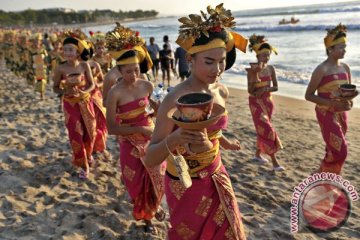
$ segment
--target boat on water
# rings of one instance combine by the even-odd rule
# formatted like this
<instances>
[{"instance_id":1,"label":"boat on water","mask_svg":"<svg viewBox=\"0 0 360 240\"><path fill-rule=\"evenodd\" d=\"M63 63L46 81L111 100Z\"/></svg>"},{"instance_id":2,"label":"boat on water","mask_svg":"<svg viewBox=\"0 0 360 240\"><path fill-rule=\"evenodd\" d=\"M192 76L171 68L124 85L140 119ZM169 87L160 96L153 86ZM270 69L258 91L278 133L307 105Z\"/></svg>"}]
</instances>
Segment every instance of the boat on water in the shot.
<instances>
[{"instance_id":1,"label":"boat on water","mask_svg":"<svg viewBox=\"0 0 360 240\"><path fill-rule=\"evenodd\" d=\"M284 17L280 22L279 20L279 25L291 24L295 24L299 22L300 21L299 19L295 19L293 16L290 20L286 20Z\"/></svg>"}]
</instances>

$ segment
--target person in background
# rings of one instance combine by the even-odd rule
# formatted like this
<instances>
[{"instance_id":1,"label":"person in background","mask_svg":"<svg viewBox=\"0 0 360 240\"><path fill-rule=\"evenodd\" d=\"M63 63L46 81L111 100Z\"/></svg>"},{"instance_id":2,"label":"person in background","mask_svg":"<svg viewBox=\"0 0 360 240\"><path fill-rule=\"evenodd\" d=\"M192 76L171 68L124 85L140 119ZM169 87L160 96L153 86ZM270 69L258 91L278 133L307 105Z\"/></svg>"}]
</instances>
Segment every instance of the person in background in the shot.
<instances>
[{"instance_id":1,"label":"person in background","mask_svg":"<svg viewBox=\"0 0 360 240\"><path fill-rule=\"evenodd\" d=\"M170 73L171 63L170 65L171 59L171 50L168 49L168 45L166 44L163 45L163 50L160 51L160 61L161 65L162 75L163 86L165 87L165 80L167 80L168 86L169 88L171 79Z\"/></svg>"},{"instance_id":2,"label":"person in background","mask_svg":"<svg viewBox=\"0 0 360 240\"><path fill-rule=\"evenodd\" d=\"M159 46L155 43L155 39L154 37L150 37L150 43L147 47L147 49L151 57L153 63L152 70L153 76L155 80L156 82L158 78L159 64L159 54L160 50Z\"/></svg>"},{"instance_id":3,"label":"person in background","mask_svg":"<svg viewBox=\"0 0 360 240\"><path fill-rule=\"evenodd\" d=\"M89 65L86 61L90 58L90 48L85 40L87 36L78 30L77 32L69 32L65 33L66 38L63 41L63 47L65 62L57 66L54 72L54 84L53 86L54 92L63 95L63 106L65 118L65 124L68 131L69 139L72 150L72 162L74 166L81 168L78 176L81 179L87 179L90 172L90 167L94 161L92 156L94 144L96 136L96 122L94 108L91 96L91 92L95 86L91 70Z\"/></svg>"},{"instance_id":4,"label":"person in background","mask_svg":"<svg viewBox=\"0 0 360 240\"><path fill-rule=\"evenodd\" d=\"M119 165L121 170L121 178L131 198L133 205L132 213L134 218L145 222L144 231L153 234L157 234L157 230L151 221L155 217L160 221L164 220L165 216L165 212L161 209L160 205L164 192L164 185L163 180L165 167L160 166L153 168L149 168L145 167L143 161L147 146L153 131L153 122L151 117L145 110L150 101L148 97L152 94L153 88L152 83L146 80L140 79L140 72L145 73L150 69L152 65L151 58L142 39L138 33L128 28L124 28L116 27L112 32L108 32L107 39L108 46L119 68L121 77L111 89L108 94L106 116L108 129L110 134L118 136L120 151Z\"/></svg>"},{"instance_id":5,"label":"person in background","mask_svg":"<svg viewBox=\"0 0 360 240\"><path fill-rule=\"evenodd\" d=\"M266 42L264 36L253 34L250 38L249 50L256 53L257 63L250 65L254 66L249 70L247 75L248 81L249 105L255 127L257 134L257 148L254 159L262 163L268 163L267 159L261 156L261 154L266 154L270 156L272 161L274 171L282 171L286 169L279 164L276 154L282 147L282 145L278 135L272 125L271 120L274 109L274 103L272 99L271 92L274 92L278 90L278 84L274 66L268 64L269 59L272 52L277 53L276 49Z\"/></svg>"},{"instance_id":6,"label":"person in background","mask_svg":"<svg viewBox=\"0 0 360 240\"><path fill-rule=\"evenodd\" d=\"M332 29L327 29L328 33L324 39L325 48L326 48L327 59L315 68L305 94L305 99L316 104L315 110L317 118L325 144L325 155L317 172L330 172L340 174L348 153L348 146L345 137L348 127L347 112L352 109L353 104L352 99L358 95L358 91L354 91L350 96L343 96L340 89L340 84L351 84L351 75L349 66L345 63L339 61L344 58L346 51L346 34L347 30L346 26L340 24Z\"/></svg>"},{"instance_id":7,"label":"person in background","mask_svg":"<svg viewBox=\"0 0 360 240\"><path fill-rule=\"evenodd\" d=\"M190 74L189 70L189 66L188 62L186 58L186 52L182 47L178 47L175 52L175 66L178 65L178 71L181 82L185 80L184 79L188 78Z\"/></svg>"}]
</instances>

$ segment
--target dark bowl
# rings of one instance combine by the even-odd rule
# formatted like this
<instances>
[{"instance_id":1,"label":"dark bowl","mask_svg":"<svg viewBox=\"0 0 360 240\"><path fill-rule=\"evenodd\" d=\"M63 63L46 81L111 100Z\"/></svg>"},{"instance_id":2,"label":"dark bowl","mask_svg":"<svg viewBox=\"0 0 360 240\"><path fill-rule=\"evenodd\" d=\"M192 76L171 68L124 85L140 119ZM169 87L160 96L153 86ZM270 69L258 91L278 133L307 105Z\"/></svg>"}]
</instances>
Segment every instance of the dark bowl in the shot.
<instances>
[{"instance_id":1,"label":"dark bowl","mask_svg":"<svg viewBox=\"0 0 360 240\"><path fill-rule=\"evenodd\" d=\"M176 106L179 111L181 114L181 120L185 122L197 122L206 120L210 118L212 107L213 109L213 96L207 93L191 93L181 96L176 102Z\"/></svg>"},{"instance_id":2,"label":"dark bowl","mask_svg":"<svg viewBox=\"0 0 360 240\"><path fill-rule=\"evenodd\" d=\"M351 96L355 93L356 89L356 85L350 84L346 83L348 84L341 84L340 87L340 91L342 96Z\"/></svg>"}]
</instances>

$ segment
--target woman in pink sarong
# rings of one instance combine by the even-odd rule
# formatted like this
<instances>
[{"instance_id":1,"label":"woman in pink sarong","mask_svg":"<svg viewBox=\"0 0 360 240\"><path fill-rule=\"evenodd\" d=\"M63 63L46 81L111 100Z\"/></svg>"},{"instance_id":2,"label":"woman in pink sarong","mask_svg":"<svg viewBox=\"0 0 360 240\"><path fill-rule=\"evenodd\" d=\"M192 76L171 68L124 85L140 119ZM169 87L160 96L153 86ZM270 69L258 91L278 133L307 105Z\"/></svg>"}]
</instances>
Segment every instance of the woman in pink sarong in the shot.
<instances>
[{"instance_id":1,"label":"woman in pink sarong","mask_svg":"<svg viewBox=\"0 0 360 240\"><path fill-rule=\"evenodd\" d=\"M104 77L99 63L98 63L91 58L88 62L91 69L95 85L94 89L91 93L91 97L93 102L95 114L96 122L96 136L93 151L97 159L97 160L102 158L106 160L111 160L111 155L106 149L106 144L108 133L106 123L106 110L103 104L103 98L101 90L104 82ZM94 52L94 45L90 42L88 43L91 48L91 52Z\"/></svg>"},{"instance_id":2,"label":"woman in pink sarong","mask_svg":"<svg viewBox=\"0 0 360 240\"><path fill-rule=\"evenodd\" d=\"M266 154L270 156L272 161L274 171L282 171L286 169L279 164L276 154L282 147L281 141L272 125L271 120L274 108L274 104L272 99L271 92L275 92L278 88L276 75L274 67L268 64L269 59L272 52L277 53L276 49L266 42L263 36L253 34L250 38L249 50L255 52L258 62L256 63L250 63L252 68L248 69L248 81L249 105L255 127L257 134L257 148L254 159L262 163L269 162L266 158L262 157L261 154Z\"/></svg>"},{"instance_id":3,"label":"woman in pink sarong","mask_svg":"<svg viewBox=\"0 0 360 240\"><path fill-rule=\"evenodd\" d=\"M93 77L89 65L85 62L80 62L79 57L83 60L87 60L90 54L88 46L86 42L80 38L80 33L75 38L75 33L71 33L63 42L64 57L67 61L57 66L54 72L54 84L53 88L56 93L64 95L63 104L65 119L65 124L68 131L70 143L73 153L73 164L81 169L78 177L83 179L88 177L90 169L89 168L93 160L91 154L92 154L96 133L96 123L93 103L90 94L94 87Z\"/></svg>"},{"instance_id":4,"label":"woman in pink sarong","mask_svg":"<svg viewBox=\"0 0 360 240\"><path fill-rule=\"evenodd\" d=\"M331 172L339 174L346 159L348 151L347 144L345 137L348 128L347 121L347 113L352 107L352 99L357 96L358 92L354 91L352 95L344 97L339 88L341 84L347 83L351 83L351 75L349 65L338 61L344 57L346 50L346 27L340 24L333 29L328 29L328 33L324 40L327 55L327 59L316 68L313 73L305 95L306 100L316 103L315 109L318 122L320 126L325 145L325 156L320 165L318 172ZM317 90L317 96L315 93Z\"/></svg>"},{"instance_id":5,"label":"woman in pink sarong","mask_svg":"<svg viewBox=\"0 0 360 240\"><path fill-rule=\"evenodd\" d=\"M207 93L212 95L216 106L225 107L229 92L223 84L218 82L223 71L230 68L234 63L236 56L235 48L245 51L247 42L241 35L228 31L226 27L232 27L234 23L229 15L230 11L226 11L221 4L214 9L209 6L207 11L211 14L206 24L202 25L201 31L191 25L189 30L185 26L192 20L183 18L178 20L184 24L181 28L177 43L187 51L188 60L191 64L191 74L189 78L179 84L170 91L160 106L157 116L155 129L145 157L146 166L156 166L166 160L167 166L165 181L165 190L166 198L169 208L171 226L168 231L169 240L184 239L190 240L207 239L246 239L238 205L229 176L221 160L220 145L227 149L238 150L240 145L236 140L230 141L222 135L222 131L225 127L227 122L226 114L221 116L220 120L211 126L200 130L188 130L176 127L175 123L168 117L168 113L173 109L178 98L186 93L199 92ZM186 184L182 176L178 174L179 170L188 168L192 184ZM175 165L174 160L184 157L183 165ZM175 159L174 155L178 155Z\"/></svg>"},{"instance_id":6,"label":"woman in pink sarong","mask_svg":"<svg viewBox=\"0 0 360 240\"><path fill-rule=\"evenodd\" d=\"M118 81L109 92L107 102L107 113L106 117L109 134L118 136L120 148L120 166L122 174L122 180L132 200L133 206L133 217L137 220L143 220L145 223L145 232L156 234L157 230L152 223L154 216L161 221L165 218L165 212L159 207L164 193L164 185L163 181L165 170L164 164L153 168L146 168L143 163L143 160L150 137L153 131L153 124L151 116L145 110L149 103L149 97L153 90L153 86L151 82L139 79L140 72L146 72L150 69L152 64L151 59L141 38L130 29L125 29L116 28L113 32L107 33L110 35L107 39L111 53L116 60L122 77ZM115 35L127 36L128 38L121 39L117 38L110 38ZM125 45L126 49L122 49Z\"/></svg>"}]
</instances>

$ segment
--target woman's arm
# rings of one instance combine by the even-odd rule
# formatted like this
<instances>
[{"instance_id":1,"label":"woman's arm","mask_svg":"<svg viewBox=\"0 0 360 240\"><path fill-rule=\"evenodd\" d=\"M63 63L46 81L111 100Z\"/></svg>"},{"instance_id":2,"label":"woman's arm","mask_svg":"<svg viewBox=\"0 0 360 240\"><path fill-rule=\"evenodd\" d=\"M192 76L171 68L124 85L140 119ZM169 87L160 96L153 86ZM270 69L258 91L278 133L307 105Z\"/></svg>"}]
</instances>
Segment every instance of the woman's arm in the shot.
<instances>
[{"instance_id":1,"label":"woman's arm","mask_svg":"<svg viewBox=\"0 0 360 240\"><path fill-rule=\"evenodd\" d=\"M223 134L219 140L220 146L225 149L228 150L239 150L241 149L240 142L236 139L230 140L226 137Z\"/></svg>"},{"instance_id":2,"label":"woman's arm","mask_svg":"<svg viewBox=\"0 0 360 240\"><path fill-rule=\"evenodd\" d=\"M81 62L82 66L85 71L85 75L87 80L89 84L87 88L81 91L83 93L90 93L95 87L95 85L93 77L91 70L91 69L88 63L84 62Z\"/></svg>"},{"instance_id":3,"label":"woman's arm","mask_svg":"<svg viewBox=\"0 0 360 240\"><path fill-rule=\"evenodd\" d=\"M122 77L120 72L116 69L114 68L108 72L105 76L103 86L103 106L106 107L107 97L109 92L113 85L115 85L117 80Z\"/></svg>"},{"instance_id":4,"label":"woman's arm","mask_svg":"<svg viewBox=\"0 0 360 240\"><path fill-rule=\"evenodd\" d=\"M247 75L248 89L248 93L252 95L256 94L255 93L256 87L255 89L255 84L257 80L257 73L251 72L248 71Z\"/></svg>"},{"instance_id":5,"label":"woman's arm","mask_svg":"<svg viewBox=\"0 0 360 240\"><path fill-rule=\"evenodd\" d=\"M273 66L269 66L271 71L272 82L272 86L267 88L266 91L270 92L274 92L278 91L278 83L276 74L275 69Z\"/></svg>"},{"instance_id":6,"label":"woman's arm","mask_svg":"<svg viewBox=\"0 0 360 240\"><path fill-rule=\"evenodd\" d=\"M53 79L54 83L53 84L53 91L58 94L64 94L64 90L60 89L61 75L60 70L60 66L58 65L54 70L54 74Z\"/></svg>"},{"instance_id":7,"label":"woman's arm","mask_svg":"<svg viewBox=\"0 0 360 240\"><path fill-rule=\"evenodd\" d=\"M104 83L104 75L103 75L101 67L99 63L95 62L96 74L97 72L96 77L97 81L95 83L98 88L102 88L102 87ZM95 79L95 76L94 77Z\"/></svg>"}]
</instances>

